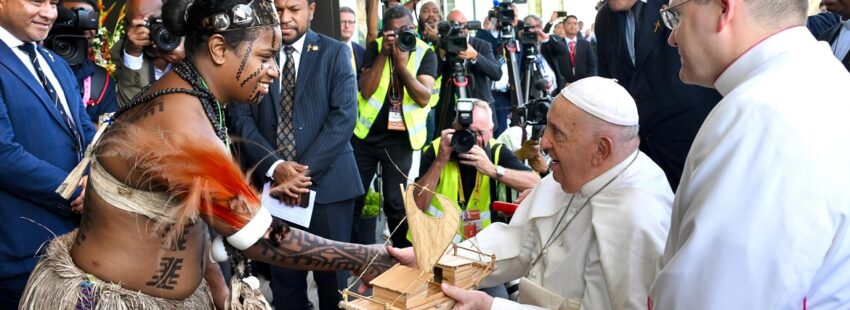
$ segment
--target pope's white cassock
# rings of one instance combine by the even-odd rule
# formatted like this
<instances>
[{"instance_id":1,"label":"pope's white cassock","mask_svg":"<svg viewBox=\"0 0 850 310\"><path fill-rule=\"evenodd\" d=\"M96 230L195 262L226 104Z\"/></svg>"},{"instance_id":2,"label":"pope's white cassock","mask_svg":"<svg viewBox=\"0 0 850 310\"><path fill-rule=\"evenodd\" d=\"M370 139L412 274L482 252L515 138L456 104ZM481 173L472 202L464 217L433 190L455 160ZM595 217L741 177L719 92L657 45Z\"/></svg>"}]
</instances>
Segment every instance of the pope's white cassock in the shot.
<instances>
[{"instance_id":1,"label":"pope's white cassock","mask_svg":"<svg viewBox=\"0 0 850 310\"><path fill-rule=\"evenodd\" d=\"M496 254L496 271L483 281L482 286L489 287L527 276L520 286L520 301L537 300L537 306L551 309L645 309L649 286L657 271L668 231L673 194L662 170L643 153L635 151L622 162L583 186L575 195L566 193L551 175L545 177L520 205L509 224L494 223L479 233L476 238L467 240L466 247L475 247L468 242L475 242L483 252ZM495 299L492 309L534 309L536 306L524 305L503 299ZM556 224L564 217L558 231L569 223L564 233L557 237L544 252L543 247L556 230ZM538 263L531 267L532 263L543 251ZM548 303L539 301L547 298L547 289L550 293ZM590 202L579 212L592 195ZM613 182L604 186L616 176Z\"/></svg>"},{"instance_id":2,"label":"pope's white cassock","mask_svg":"<svg viewBox=\"0 0 850 310\"><path fill-rule=\"evenodd\" d=\"M651 290L654 309L850 309L850 163L850 130L847 125L850 114L850 75L835 58L826 43L816 41L804 27L795 27L771 36L748 51L727 68L714 85L724 97L705 120L689 153L674 204L670 233L661 271Z\"/></svg>"}]
</instances>

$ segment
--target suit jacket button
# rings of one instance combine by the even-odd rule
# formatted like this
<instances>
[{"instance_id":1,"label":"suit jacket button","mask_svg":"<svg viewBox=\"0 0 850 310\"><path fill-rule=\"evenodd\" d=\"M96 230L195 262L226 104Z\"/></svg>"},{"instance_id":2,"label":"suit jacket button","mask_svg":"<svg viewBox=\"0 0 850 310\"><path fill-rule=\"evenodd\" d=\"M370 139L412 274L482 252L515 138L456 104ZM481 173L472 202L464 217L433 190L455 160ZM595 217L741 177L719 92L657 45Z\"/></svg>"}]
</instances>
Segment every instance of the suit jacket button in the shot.
<instances>
[{"instance_id":1,"label":"suit jacket button","mask_svg":"<svg viewBox=\"0 0 850 310\"><path fill-rule=\"evenodd\" d=\"M303 127L298 127L299 130L303 130Z\"/></svg>"}]
</instances>

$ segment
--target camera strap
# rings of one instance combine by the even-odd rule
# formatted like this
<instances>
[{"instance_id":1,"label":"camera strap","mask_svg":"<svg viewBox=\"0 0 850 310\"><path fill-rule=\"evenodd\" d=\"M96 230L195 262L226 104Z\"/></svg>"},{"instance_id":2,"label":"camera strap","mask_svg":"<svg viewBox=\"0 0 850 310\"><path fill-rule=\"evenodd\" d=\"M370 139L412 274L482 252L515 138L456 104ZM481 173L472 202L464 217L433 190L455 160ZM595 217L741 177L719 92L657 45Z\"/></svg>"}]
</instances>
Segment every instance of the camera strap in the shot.
<instances>
[{"instance_id":1,"label":"camera strap","mask_svg":"<svg viewBox=\"0 0 850 310\"><path fill-rule=\"evenodd\" d=\"M404 123L402 107L403 96L404 92L403 85L400 81L392 68L393 64L390 60L390 88L388 93L390 105L388 113L388 130L397 131L407 131Z\"/></svg>"}]
</instances>

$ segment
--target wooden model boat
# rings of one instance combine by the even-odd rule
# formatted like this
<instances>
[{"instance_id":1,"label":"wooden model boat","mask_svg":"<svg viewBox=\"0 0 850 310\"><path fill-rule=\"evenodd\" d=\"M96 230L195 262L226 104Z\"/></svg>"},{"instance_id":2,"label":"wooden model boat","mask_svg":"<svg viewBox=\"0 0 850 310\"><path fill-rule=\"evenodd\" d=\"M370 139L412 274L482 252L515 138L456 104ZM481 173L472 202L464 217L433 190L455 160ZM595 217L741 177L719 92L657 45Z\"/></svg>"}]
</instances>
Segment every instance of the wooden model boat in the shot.
<instances>
[{"instance_id":1,"label":"wooden model boat","mask_svg":"<svg viewBox=\"0 0 850 310\"><path fill-rule=\"evenodd\" d=\"M493 271L495 260L494 256L458 246L452 242L460 223L460 216L454 202L442 196L437 195L442 205L446 207L442 217L434 218L427 216L418 209L414 201L413 186L409 186L405 193L405 206L408 224L412 234L414 251L419 268L412 268L397 264L370 282L373 287L373 293L371 297L359 295L346 289L342 293L344 298L340 303L340 308L350 310L450 309L456 303L439 289L442 282L465 289L476 288L480 281Z\"/></svg>"}]
</instances>

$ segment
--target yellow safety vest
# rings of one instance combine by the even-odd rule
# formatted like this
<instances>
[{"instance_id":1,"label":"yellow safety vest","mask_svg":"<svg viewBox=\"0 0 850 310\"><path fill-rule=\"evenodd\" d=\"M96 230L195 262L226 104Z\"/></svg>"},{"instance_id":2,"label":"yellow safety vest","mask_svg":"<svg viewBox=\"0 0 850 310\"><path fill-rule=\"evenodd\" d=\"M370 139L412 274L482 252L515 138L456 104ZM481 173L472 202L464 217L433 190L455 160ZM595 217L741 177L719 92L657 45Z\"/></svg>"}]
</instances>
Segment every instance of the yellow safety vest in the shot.
<instances>
[{"instance_id":1,"label":"yellow safety vest","mask_svg":"<svg viewBox=\"0 0 850 310\"><path fill-rule=\"evenodd\" d=\"M456 207L462 215L461 225L455 238L456 242L462 241L473 236L466 233L465 229L469 226L475 227L474 232L476 233L491 224L490 207L491 202L490 183L490 178L484 174L476 173L476 188L472 192L471 197L464 197L467 201L465 211L460 209L459 205ZM454 161L449 161L446 165L441 173L435 192L457 202L457 201L462 194L461 189L462 185L458 162ZM443 212L443 207L435 196L425 213L429 215L437 217L442 216ZM499 157L503 144L499 144L496 140L490 139L489 144L494 147L494 164L498 165ZM435 138L431 145L434 149L435 156L439 156L440 138ZM477 213L477 219L469 219L471 215ZM413 239L408 232L408 241Z\"/></svg>"},{"instance_id":2,"label":"yellow safety vest","mask_svg":"<svg viewBox=\"0 0 850 310\"><path fill-rule=\"evenodd\" d=\"M382 77L376 90L369 99L363 98L362 94L358 94L358 118L354 130L354 135L360 139L364 139L368 134L383 105L388 91L390 80L390 67L387 61L383 68ZM402 102L402 113L404 122L408 133L411 146L414 150L419 150L424 146L427 138L427 130L426 126L428 113L430 112L431 106L420 107L409 95L406 90ZM416 74L423 58L429 46L424 41L417 39L416 49L411 52L407 67L410 72ZM383 38L376 39L378 51L381 50Z\"/></svg>"}]
</instances>

